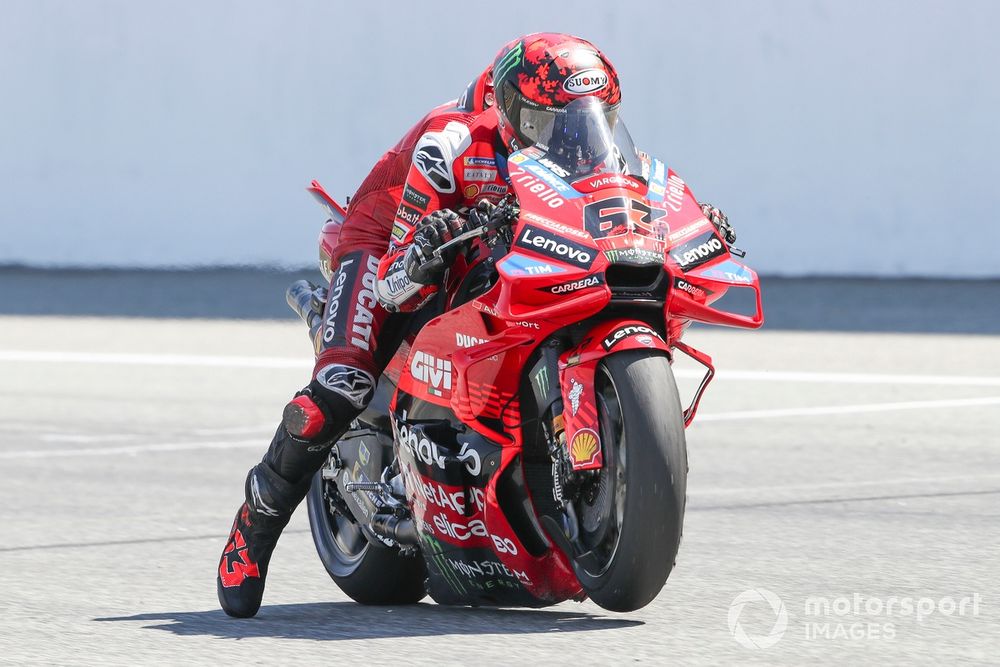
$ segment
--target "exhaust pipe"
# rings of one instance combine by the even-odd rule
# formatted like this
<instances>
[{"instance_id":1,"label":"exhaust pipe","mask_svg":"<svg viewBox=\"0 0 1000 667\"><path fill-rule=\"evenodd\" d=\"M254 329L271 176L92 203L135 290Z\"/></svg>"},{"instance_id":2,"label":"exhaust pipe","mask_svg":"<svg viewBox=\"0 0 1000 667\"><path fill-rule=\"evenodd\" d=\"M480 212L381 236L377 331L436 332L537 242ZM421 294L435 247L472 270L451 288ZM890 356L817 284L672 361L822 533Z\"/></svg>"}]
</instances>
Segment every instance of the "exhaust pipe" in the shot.
<instances>
[{"instance_id":1,"label":"exhaust pipe","mask_svg":"<svg viewBox=\"0 0 1000 667\"><path fill-rule=\"evenodd\" d=\"M393 514L383 514L373 514L368 526L373 532L382 537L393 540L402 546L418 546L419 538L413 519L409 517L401 518Z\"/></svg>"},{"instance_id":2,"label":"exhaust pipe","mask_svg":"<svg viewBox=\"0 0 1000 667\"><path fill-rule=\"evenodd\" d=\"M291 309L298 315L309 328L309 336L318 350L317 344L323 324L323 311L325 310L326 290L316 286L306 280L299 280L292 283L286 290L286 301Z\"/></svg>"}]
</instances>

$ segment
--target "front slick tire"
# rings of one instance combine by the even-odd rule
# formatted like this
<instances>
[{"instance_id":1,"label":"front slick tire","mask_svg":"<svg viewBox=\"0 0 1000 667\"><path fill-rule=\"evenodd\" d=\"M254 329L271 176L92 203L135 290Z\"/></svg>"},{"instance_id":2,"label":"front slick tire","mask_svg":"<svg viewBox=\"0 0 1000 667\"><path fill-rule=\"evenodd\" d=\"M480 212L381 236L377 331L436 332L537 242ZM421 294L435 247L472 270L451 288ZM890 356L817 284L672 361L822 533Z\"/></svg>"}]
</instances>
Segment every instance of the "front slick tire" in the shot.
<instances>
[{"instance_id":1,"label":"front slick tire","mask_svg":"<svg viewBox=\"0 0 1000 667\"><path fill-rule=\"evenodd\" d=\"M683 414L668 357L648 350L631 350L607 356L598 367L595 380L604 461L602 490L589 506L582 498L575 506L582 522L581 538L594 557L576 562L577 575L590 598L600 606L611 611L628 612L644 607L658 595L672 570L681 539L686 494L687 458Z\"/></svg>"},{"instance_id":2,"label":"front slick tire","mask_svg":"<svg viewBox=\"0 0 1000 667\"><path fill-rule=\"evenodd\" d=\"M401 605L418 603L426 594L424 584L427 574L422 556L406 557L400 556L398 550L370 544L353 522L331 512L324 494L324 484L333 484L322 479L321 473L316 473L307 497L310 528L317 551L328 573L341 590L358 603L369 605Z\"/></svg>"}]
</instances>

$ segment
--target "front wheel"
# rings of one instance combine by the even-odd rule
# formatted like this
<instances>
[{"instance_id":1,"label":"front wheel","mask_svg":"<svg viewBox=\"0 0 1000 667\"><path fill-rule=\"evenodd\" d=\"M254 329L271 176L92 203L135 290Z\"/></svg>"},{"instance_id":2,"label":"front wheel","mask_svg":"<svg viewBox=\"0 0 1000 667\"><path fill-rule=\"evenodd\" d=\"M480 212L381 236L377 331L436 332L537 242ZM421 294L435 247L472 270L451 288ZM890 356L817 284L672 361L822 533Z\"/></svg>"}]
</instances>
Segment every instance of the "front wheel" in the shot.
<instances>
[{"instance_id":1,"label":"front wheel","mask_svg":"<svg viewBox=\"0 0 1000 667\"><path fill-rule=\"evenodd\" d=\"M426 571L422 556L402 557L397 549L372 545L353 519L344 515L345 509L338 509L332 499L333 494L337 494L335 481L323 479L321 470L315 475L307 497L310 528L317 551L328 573L342 591L358 603L372 605L389 605L412 604L420 601L426 594L424 586Z\"/></svg>"},{"instance_id":2,"label":"front wheel","mask_svg":"<svg viewBox=\"0 0 1000 667\"><path fill-rule=\"evenodd\" d=\"M673 374L667 356L633 349L604 358L598 367L595 379L604 464L594 493L587 494L574 503L580 524L579 545L589 554L575 563L578 578L591 599L605 609L622 612L633 611L650 603L661 590L673 567L681 538L686 496L687 458L683 415Z\"/></svg>"}]
</instances>

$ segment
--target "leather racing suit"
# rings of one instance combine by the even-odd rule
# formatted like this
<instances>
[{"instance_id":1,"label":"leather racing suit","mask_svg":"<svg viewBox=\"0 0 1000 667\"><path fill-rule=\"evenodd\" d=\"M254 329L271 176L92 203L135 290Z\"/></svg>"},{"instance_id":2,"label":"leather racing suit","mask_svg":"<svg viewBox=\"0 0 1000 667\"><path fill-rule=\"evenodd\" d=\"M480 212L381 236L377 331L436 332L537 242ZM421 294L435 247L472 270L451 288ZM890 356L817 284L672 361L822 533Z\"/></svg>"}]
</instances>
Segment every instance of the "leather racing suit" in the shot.
<instances>
[{"instance_id":1,"label":"leather racing suit","mask_svg":"<svg viewBox=\"0 0 1000 667\"><path fill-rule=\"evenodd\" d=\"M428 213L441 209L464 210L484 199L496 202L506 194L506 149L498 136L496 111L488 105L488 70L472 82L460 99L434 108L378 161L349 204L337 245L331 256L331 277L312 380L296 401L322 413L322 430L312 433L297 432L289 415L290 403L262 461L249 471L245 486L246 501L238 513L218 568L217 588L223 609L232 616L253 616L258 610L269 560L278 537L307 491L313 475L327 459L330 449L371 399L378 379L401 342L410 314L432 297L438 287L411 282L403 269L403 257L419 222Z\"/></svg>"}]
</instances>

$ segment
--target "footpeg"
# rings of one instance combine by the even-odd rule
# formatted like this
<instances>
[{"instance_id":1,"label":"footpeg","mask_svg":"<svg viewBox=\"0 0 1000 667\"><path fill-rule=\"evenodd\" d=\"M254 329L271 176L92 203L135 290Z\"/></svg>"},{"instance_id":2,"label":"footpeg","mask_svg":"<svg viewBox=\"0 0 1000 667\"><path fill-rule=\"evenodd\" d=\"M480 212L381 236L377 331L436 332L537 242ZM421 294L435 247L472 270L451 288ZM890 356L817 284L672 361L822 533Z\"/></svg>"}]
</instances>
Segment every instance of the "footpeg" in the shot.
<instances>
[{"instance_id":1,"label":"footpeg","mask_svg":"<svg viewBox=\"0 0 1000 667\"><path fill-rule=\"evenodd\" d=\"M346 490L351 493L362 492L369 492L381 495L389 493L392 489L388 485L378 482L350 482L345 485Z\"/></svg>"}]
</instances>

